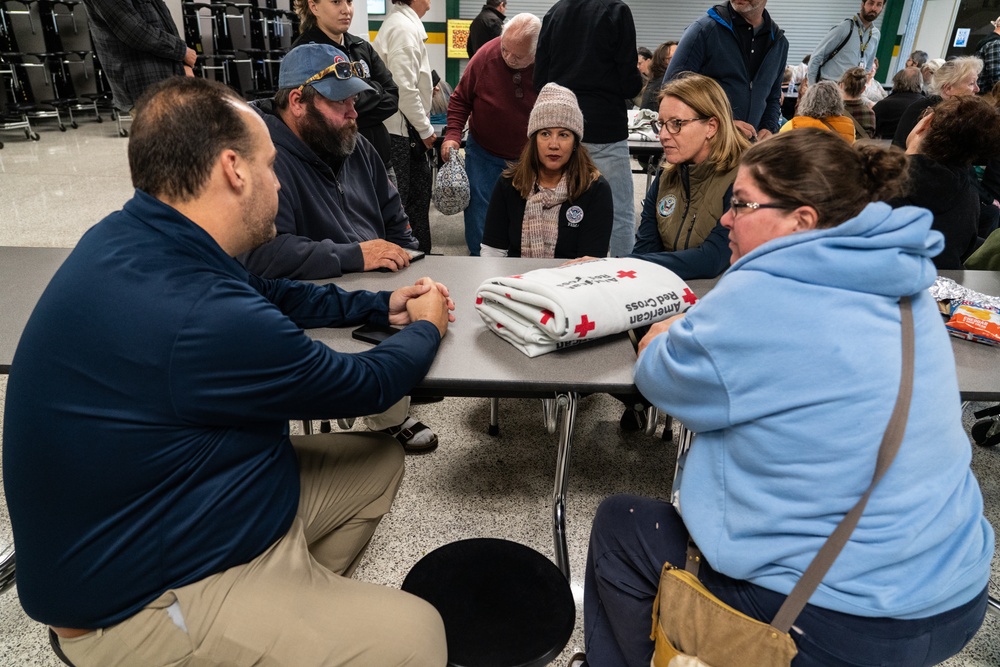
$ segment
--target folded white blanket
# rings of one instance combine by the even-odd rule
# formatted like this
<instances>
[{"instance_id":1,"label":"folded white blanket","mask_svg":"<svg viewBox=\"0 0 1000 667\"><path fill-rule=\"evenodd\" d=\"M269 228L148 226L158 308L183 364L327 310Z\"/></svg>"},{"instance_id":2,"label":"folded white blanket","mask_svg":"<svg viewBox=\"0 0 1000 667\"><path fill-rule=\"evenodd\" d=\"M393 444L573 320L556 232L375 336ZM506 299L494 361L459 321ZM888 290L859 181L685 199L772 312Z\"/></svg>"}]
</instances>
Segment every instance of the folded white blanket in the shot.
<instances>
[{"instance_id":1,"label":"folded white blanket","mask_svg":"<svg viewBox=\"0 0 1000 667\"><path fill-rule=\"evenodd\" d=\"M659 321L684 311L697 300L684 281L666 267L639 259L621 258L606 258L564 266L534 270L521 275L489 279L478 288L476 306L481 317L491 330L531 357Z\"/></svg>"}]
</instances>

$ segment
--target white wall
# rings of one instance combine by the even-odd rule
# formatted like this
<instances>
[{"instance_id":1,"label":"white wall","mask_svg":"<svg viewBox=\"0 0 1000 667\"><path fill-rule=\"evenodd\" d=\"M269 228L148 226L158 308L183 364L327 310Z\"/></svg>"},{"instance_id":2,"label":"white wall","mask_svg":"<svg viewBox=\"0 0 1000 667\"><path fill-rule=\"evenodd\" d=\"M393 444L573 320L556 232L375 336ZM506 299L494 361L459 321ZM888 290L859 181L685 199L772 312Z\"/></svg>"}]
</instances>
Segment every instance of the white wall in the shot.
<instances>
[{"instance_id":1,"label":"white wall","mask_svg":"<svg viewBox=\"0 0 1000 667\"><path fill-rule=\"evenodd\" d=\"M914 42L913 50L922 50L928 53L929 58L936 58L943 57L948 48L959 6L959 0L925 0L920 22Z\"/></svg>"}]
</instances>

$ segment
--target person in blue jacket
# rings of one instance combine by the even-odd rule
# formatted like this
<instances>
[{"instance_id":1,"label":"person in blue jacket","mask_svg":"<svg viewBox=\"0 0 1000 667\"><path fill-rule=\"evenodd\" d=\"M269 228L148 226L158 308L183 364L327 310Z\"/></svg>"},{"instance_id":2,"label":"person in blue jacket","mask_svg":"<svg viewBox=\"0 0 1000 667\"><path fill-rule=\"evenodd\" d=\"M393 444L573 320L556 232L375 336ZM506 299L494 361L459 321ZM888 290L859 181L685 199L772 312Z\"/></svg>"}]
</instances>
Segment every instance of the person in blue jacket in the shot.
<instances>
[{"instance_id":1,"label":"person in blue jacket","mask_svg":"<svg viewBox=\"0 0 1000 667\"><path fill-rule=\"evenodd\" d=\"M403 473L403 448L389 435L370 433L289 436L288 421L380 411L406 394L429 370L451 318L447 289L426 278L394 292L346 292L336 286L260 278L247 272L233 257L274 236L279 184L274 171L275 150L262 119L230 88L206 79L173 77L152 86L137 104L127 152L136 195L86 233L47 286L25 328L11 365L4 416L3 479L16 550L18 596L28 616L50 626L51 641L77 666L204 664L333 665L350 655L363 665L444 665L447 654L443 623L432 606L406 593L350 578L383 515L389 510ZM390 340L361 354L343 354L307 336L302 328L355 325L366 322L406 326Z\"/></svg>"},{"instance_id":2,"label":"person in blue jacket","mask_svg":"<svg viewBox=\"0 0 1000 667\"><path fill-rule=\"evenodd\" d=\"M877 452L901 386L902 358L900 298L911 298L915 335L915 377L906 428L898 454L872 494L855 530L789 633L799 650L791 665L933 665L960 651L984 620L995 533L983 515L983 498L970 468L971 450L961 422L961 404L950 341L929 288L937 276L932 259L944 246L928 211L914 207L892 208L882 201L899 192L905 181L906 155L869 145L852 146L822 129L802 129L767 140L744 154L724 224L729 229L733 264L714 289L684 314L654 325L640 343L634 381L643 395L696 432L679 481L678 504L632 496L614 496L600 505L592 529L584 592L587 665L646 667L653 649L648 623L663 562L684 563L688 535L704 554L698 578L725 603L754 618L769 623L822 544L871 483Z\"/></svg>"},{"instance_id":3,"label":"person in blue jacket","mask_svg":"<svg viewBox=\"0 0 1000 667\"><path fill-rule=\"evenodd\" d=\"M788 42L784 34L765 9L766 0L734 0L725 4L716 5L687 28L664 76L664 84L685 71L695 72L716 80L727 93L737 124L748 139L763 139L779 130L781 86L787 59Z\"/></svg>"}]
</instances>

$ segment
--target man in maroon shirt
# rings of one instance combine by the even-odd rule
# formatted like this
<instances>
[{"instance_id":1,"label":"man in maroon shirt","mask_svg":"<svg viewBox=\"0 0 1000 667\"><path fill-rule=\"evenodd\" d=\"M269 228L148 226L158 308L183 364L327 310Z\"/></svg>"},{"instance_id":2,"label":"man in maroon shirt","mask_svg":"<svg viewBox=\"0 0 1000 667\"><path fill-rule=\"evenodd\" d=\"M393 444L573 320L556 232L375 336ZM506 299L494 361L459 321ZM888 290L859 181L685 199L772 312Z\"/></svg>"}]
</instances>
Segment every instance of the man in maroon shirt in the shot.
<instances>
[{"instance_id":1,"label":"man in maroon shirt","mask_svg":"<svg viewBox=\"0 0 1000 667\"><path fill-rule=\"evenodd\" d=\"M487 209L494 187L507 162L518 158L527 138L528 119L537 95L533 82L535 51L541 26L541 20L533 14L523 13L515 16L504 25L501 36L488 42L476 52L451 96L447 113L447 125L442 146L442 159L450 160L452 150L458 149L465 126L469 121L469 133L465 149L465 165L470 184L471 198L464 215L466 241L471 255L479 256Z\"/></svg>"}]
</instances>

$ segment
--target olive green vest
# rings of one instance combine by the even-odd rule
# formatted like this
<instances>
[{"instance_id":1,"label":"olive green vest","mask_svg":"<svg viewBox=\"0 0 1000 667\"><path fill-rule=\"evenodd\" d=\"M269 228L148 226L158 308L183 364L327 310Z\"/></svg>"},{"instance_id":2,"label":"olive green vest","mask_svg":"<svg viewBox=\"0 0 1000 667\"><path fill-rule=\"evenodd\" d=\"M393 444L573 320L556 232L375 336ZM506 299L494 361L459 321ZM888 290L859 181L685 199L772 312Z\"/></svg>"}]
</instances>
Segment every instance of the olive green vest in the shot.
<instances>
[{"instance_id":1,"label":"olive green vest","mask_svg":"<svg viewBox=\"0 0 1000 667\"><path fill-rule=\"evenodd\" d=\"M736 177L737 167L725 172L716 172L713 164L705 161L695 166L679 165L675 168L661 173L655 208L659 232L665 251L675 251L698 247L702 244L724 213L723 198Z\"/></svg>"}]
</instances>

